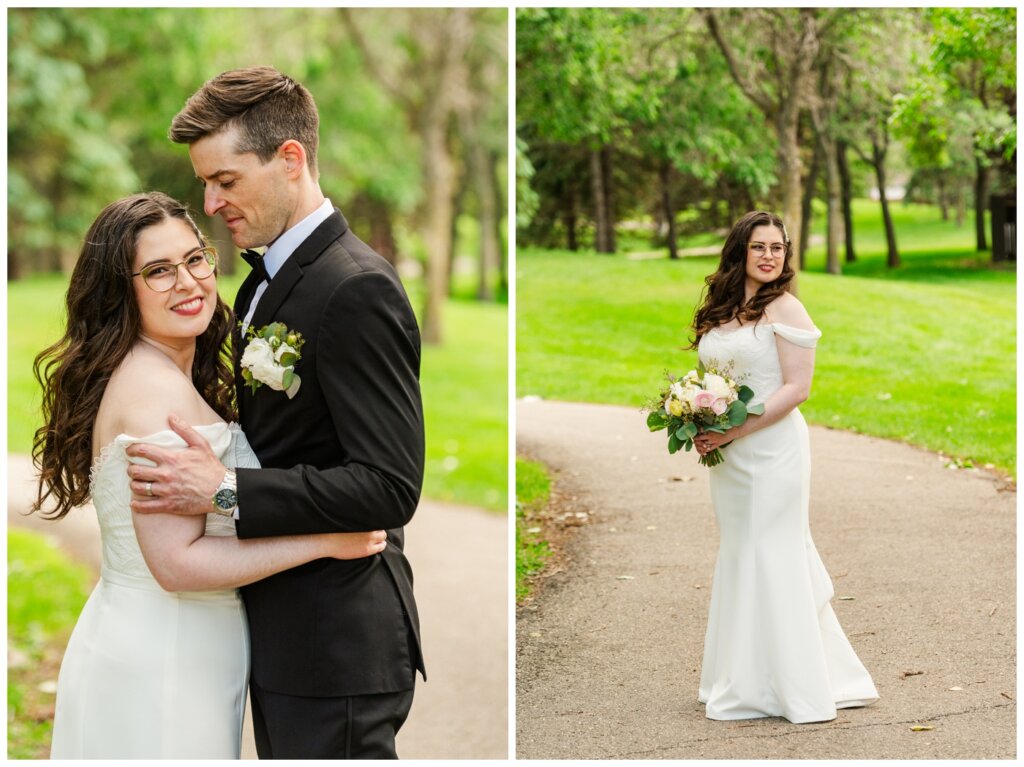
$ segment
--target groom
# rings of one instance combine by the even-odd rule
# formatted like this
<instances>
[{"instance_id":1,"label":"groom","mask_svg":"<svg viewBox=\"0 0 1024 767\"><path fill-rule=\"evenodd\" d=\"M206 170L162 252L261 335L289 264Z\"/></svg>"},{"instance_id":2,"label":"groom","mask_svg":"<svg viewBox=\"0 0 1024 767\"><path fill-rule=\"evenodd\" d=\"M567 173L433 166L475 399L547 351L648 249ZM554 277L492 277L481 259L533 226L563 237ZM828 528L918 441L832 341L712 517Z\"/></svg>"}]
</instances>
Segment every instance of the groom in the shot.
<instances>
[{"instance_id":1,"label":"groom","mask_svg":"<svg viewBox=\"0 0 1024 767\"><path fill-rule=\"evenodd\" d=\"M190 447L177 453L142 444L127 450L157 463L130 469L136 492L150 482L149 491L133 496L134 511L205 514L215 510L235 516L238 538L387 529L388 544L383 554L353 561L321 559L242 588L252 644L251 702L259 758L395 758L395 736L411 707L416 669L424 674L410 564L403 554L404 530L419 502L424 458L423 420L419 386L420 340L415 318L394 268L351 233L344 217L320 191L316 158L319 117L312 97L302 85L270 67L255 67L221 73L195 93L171 123L172 141L187 144L194 170L205 190L205 213L222 217L240 249L269 246L265 254L245 253L254 267L239 289L235 309L238 319L257 331L275 322L304 339L294 371L301 381L297 393L243 383L240 357L248 339L235 331L235 378L241 425L263 468L226 470L202 438L185 424L171 422Z\"/></svg>"}]
</instances>

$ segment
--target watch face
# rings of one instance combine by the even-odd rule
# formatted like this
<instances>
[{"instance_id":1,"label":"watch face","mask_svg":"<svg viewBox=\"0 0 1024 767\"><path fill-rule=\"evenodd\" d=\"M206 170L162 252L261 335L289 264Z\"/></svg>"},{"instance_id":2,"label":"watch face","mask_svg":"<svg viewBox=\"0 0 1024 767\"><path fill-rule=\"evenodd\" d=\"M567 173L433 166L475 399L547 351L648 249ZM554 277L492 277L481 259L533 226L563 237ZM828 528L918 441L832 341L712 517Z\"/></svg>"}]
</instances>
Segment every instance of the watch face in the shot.
<instances>
[{"instance_id":1,"label":"watch face","mask_svg":"<svg viewBox=\"0 0 1024 767\"><path fill-rule=\"evenodd\" d=\"M237 496L236 491L228 488L220 489L215 495L214 500L215 505L224 510L233 509L237 504Z\"/></svg>"}]
</instances>

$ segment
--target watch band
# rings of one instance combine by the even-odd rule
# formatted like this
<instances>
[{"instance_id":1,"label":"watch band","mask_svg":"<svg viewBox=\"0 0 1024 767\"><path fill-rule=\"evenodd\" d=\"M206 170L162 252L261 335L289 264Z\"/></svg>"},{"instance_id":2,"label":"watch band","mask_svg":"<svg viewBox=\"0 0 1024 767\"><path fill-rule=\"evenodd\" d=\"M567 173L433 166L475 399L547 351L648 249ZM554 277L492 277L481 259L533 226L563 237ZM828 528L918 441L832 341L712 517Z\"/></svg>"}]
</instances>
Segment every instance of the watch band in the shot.
<instances>
[{"instance_id":1,"label":"watch band","mask_svg":"<svg viewBox=\"0 0 1024 767\"><path fill-rule=\"evenodd\" d=\"M232 469L227 469L223 478L212 499L212 504L214 512L224 516L232 517L237 507L237 477L236 472Z\"/></svg>"}]
</instances>

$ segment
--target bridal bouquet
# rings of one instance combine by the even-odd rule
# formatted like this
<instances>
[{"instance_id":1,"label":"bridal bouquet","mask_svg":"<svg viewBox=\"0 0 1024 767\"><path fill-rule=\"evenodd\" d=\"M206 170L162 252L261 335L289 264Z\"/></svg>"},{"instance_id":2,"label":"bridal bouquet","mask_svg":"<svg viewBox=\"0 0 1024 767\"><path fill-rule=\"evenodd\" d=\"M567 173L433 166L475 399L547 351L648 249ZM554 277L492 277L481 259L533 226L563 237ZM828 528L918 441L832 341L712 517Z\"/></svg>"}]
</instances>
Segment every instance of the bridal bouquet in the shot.
<instances>
[{"instance_id":1,"label":"bridal bouquet","mask_svg":"<svg viewBox=\"0 0 1024 767\"><path fill-rule=\"evenodd\" d=\"M671 455L683 448L688 451L693 448L693 440L699 433L712 431L722 433L745 422L748 414L761 415L764 411L764 404L748 405L754 394L749 387L737 384L728 374L728 368L707 367L698 362L698 368L677 379L668 374L669 385L648 408L647 424L651 432L668 429L668 449ZM699 458L701 464L708 467L716 466L724 460L719 448Z\"/></svg>"}]
</instances>

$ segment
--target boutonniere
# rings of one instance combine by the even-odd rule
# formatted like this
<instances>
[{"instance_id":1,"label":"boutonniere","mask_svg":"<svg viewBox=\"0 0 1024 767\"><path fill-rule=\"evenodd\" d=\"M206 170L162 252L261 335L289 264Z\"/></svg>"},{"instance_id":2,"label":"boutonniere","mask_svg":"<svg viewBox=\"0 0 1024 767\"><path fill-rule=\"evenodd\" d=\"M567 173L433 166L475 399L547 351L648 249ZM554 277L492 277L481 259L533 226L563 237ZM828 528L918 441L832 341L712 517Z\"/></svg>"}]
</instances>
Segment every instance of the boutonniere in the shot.
<instances>
[{"instance_id":1,"label":"boutonniere","mask_svg":"<svg viewBox=\"0 0 1024 767\"><path fill-rule=\"evenodd\" d=\"M283 323L272 323L258 330L250 326L246 332L247 344L241 357L242 377L254 394L262 383L277 391L284 391L291 400L299 390L301 379L294 371L296 365L301 358L301 350L305 340L299 332L289 330Z\"/></svg>"}]
</instances>

